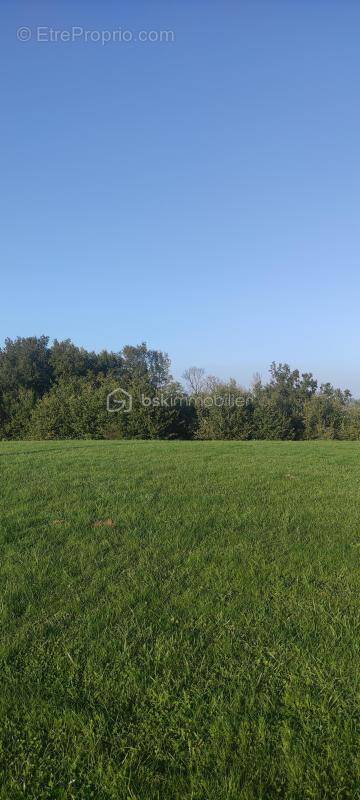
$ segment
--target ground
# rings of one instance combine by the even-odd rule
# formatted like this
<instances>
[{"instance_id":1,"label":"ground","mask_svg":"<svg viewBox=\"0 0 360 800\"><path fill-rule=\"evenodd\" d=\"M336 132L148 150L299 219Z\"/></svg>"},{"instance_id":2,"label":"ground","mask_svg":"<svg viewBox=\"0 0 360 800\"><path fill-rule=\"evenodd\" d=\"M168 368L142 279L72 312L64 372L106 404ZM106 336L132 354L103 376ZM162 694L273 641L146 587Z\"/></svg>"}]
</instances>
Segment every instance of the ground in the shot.
<instances>
[{"instance_id":1,"label":"ground","mask_svg":"<svg viewBox=\"0 0 360 800\"><path fill-rule=\"evenodd\" d=\"M360 442L77 442L0 443L1 561L0 567L2 607L0 733L1 800L250 800L359 798L359 670Z\"/></svg>"}]
</instances>

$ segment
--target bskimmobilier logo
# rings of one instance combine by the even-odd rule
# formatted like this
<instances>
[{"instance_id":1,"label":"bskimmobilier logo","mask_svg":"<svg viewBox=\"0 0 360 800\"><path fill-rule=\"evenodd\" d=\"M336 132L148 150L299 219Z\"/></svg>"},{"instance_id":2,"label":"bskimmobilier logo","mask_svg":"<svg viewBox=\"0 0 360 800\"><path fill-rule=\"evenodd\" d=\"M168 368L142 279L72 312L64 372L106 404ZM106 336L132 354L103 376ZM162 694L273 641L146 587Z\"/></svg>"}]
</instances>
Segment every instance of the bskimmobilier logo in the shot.
<instances>
[{"instance_id":1,"label":"bskimmobilier logo","mask_svg":"<svg viewBox=\"0 0 360 800\"><path fill-rule=\"evenodd\" d=\"M107 411L111 413L115 413L121 411L124 413L130 413L132 409L132 395L125 390L119 387L107 395Z\"/></svg>"}]
</instances>

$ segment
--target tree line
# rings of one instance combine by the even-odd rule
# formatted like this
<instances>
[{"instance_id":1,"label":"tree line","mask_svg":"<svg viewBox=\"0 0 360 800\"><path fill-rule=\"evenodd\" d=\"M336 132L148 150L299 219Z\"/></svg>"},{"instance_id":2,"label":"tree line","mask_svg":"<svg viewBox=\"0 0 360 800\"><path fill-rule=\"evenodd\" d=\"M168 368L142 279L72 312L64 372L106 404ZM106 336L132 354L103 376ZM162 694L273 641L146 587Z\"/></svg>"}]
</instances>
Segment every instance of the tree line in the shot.
<instances>
[{"instance_id":1,"label":"tree line","mask_svg":"<svg viewBox=\"0 0 360 800\"><path fill-rule=\"evenodd\" d=\"M256 375L250 388L246 389L233 379L226 381L205 374L203 368L191 367L183 374L184 384L172 379L170 360L165 352L149 349L145 343L135 346L128 345L118 352L104 351L96 353L77 346L69 339L50 342L48 336L8 338L0 352L0 439L139 438L190 439L360 439L360 402L353 399L349 390L342 390L329 383L319 384L311 373L302 373L286 364L272 362L268 379L264 381ZM127 407L124 398L131 402L131 408ZM113 408L109 402L109 395L113 400Z\"/></svg>"}]
</instances>

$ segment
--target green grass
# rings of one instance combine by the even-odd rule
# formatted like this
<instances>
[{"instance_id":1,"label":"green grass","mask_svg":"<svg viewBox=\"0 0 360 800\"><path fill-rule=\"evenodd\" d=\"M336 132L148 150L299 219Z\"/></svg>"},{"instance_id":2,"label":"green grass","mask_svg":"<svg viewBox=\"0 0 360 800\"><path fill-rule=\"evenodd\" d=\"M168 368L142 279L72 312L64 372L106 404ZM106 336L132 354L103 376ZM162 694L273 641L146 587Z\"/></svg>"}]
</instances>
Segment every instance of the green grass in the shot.
<instances>
[{"instance_id":1,"label":"green grass","mask_svg":"<svg viewBox=\"0 0 360 800\"><path fill-rule=\"evenodd\" d=\"M359 798L359 659L360 443L194 442L78 442L0 443L2 636L1 643L1 800L91 800L249 800L325 798Z\"/></svg>"}]
</instances>

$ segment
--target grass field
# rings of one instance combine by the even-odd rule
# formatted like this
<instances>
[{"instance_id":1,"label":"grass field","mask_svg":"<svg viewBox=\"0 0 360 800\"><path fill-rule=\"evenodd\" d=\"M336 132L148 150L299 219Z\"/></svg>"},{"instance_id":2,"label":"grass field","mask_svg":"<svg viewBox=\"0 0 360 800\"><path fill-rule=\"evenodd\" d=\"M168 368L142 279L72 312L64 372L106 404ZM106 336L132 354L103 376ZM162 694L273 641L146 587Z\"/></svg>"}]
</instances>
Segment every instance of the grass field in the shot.
<instances>
[{"instance_id":1,"label":"grass field","mask_svg":"<svg viewBox=\"0 0 360 800\"><path fill-rule=\"evenodd\" d=\"M76 442L0 443L1 551L1 800L91 800L249 800L325 798L359 798L359 669L360 443L314 442Z\"/></svg>"}]
</instances>

